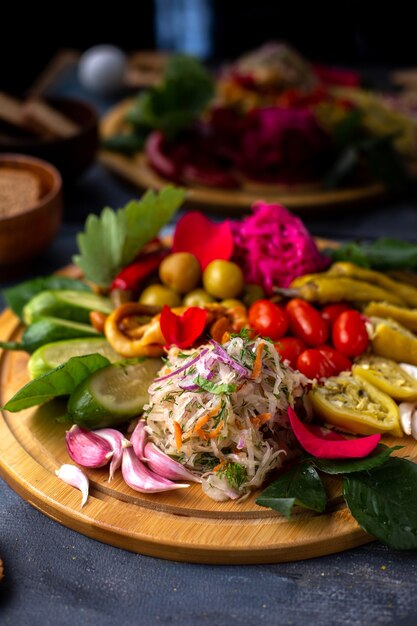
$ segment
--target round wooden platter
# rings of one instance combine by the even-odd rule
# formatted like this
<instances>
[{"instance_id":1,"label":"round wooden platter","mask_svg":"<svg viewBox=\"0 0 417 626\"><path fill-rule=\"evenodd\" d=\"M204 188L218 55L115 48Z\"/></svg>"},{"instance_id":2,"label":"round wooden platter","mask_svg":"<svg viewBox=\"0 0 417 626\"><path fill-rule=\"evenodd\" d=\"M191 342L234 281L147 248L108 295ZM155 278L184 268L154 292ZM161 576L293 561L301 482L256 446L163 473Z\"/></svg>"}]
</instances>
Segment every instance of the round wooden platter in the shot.
<instances>
[{"instance_id":1,"label":"round wooden platter","mask_svg":"<svg viewBox=\"0 0 417 626\"><path fill-rule=\"evenodd\" d=\"M206 187L188 186L187 207L222 213L236 212L241 213L249 211L252 204L260 199L273 203L280 203L300 214L308 215L331 212L349 207L349 209L358 208L382 198L386 195L386 188L380 182L366 186L332 190L325 190L316 185L289 187L281 185L269 185L246 182L241 189L236 190L218 189ZM99 159L107 168L136 186L142 190L151 188L157 191L171 182L155 173L148 163L146 157L142 152L130 157L112 151L100 150ZM132 103L131 98L119 103L108 112L101 122L100 127L101 137L106 138L123 132L125 115Z\"/></svg>"},{"instance_id":2,"label":"round wooden platter","mask_svg":"<svg viewBox=\"0 0 417 626\"><path fill-rule=\"evenodd\" d=\"M278 513L255 505L256 494L242 502L217 503L205 496L199 485L168 493L145 495L131 490L122 480L119 473L110 484L107 469L87 471L90 481L90 495L85 508L80 508L80 492L66 485L55 476L55 471L61 464L70 462L65 446L65 425L56 419L65 414L65 402L54 401L39 408L25 410L17 414L2 411L0 419L0 474L17 493L36 508L62 524L95 539L128 550L171 560L218 564L283 562L310 558L345 550L368 542L373 539L362 530L351 516L340 494L340 483L331 477L325 482L330 504L325 513L321 515L299 509L290 521ZM1 407L28 379L26 368L28 357L24 352L3 352L0 356L0 403ZM16 340L22 331L18 319L7 309L0 318L0 339ZM402 440L386 437L386 444L404 444L401 454L413 459L417 457L417 442L410 438Z\"/></svg>"}]
</instances>

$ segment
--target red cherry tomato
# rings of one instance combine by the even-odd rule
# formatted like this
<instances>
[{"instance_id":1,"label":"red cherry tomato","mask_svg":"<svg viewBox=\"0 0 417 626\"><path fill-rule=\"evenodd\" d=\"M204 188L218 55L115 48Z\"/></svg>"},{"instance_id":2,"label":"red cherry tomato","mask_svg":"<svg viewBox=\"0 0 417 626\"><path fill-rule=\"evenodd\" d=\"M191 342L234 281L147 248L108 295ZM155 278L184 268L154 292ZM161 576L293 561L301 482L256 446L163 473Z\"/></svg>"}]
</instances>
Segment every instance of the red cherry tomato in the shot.
<instances>
[{"instance_id":1,"label":"red cherry tomato","mask_svg":"<svg viewBox=\"0 0 417 626\"><path fill-rule=\"evenodd\" d=\"M336 303L325 306L321 311L322 316L328 324L330 331L338 316L345 311L352 310L351 306L345 303Z\"/></svg>"},{"instance_id":2,"label":"red cherry tomato","mask_svg":"<svg viewBox=\"0 0 417 626\"><path fill-rule=\"evenodd\" d=\"M317 348L321 353L325 355L329 362L334 368L334 373L331 375L336 375L343 371L347 371L351 370L352 364L349 358L332 347L327 345Z\"/></svg>"},{"instance_id":3,"label":"red cherry tomato","mask_svg":"<svg viewBox=\"0 0 417 626\"><path fill-rule=\"evenodd\" d=\"M327 324L318 311L307 302L301 299L295 298L288 302L286 309L289 319L290 332L303 341L309 346L315 347L325 343L328 335L328 328Z\"/></svg>"},{"instance_id":4,"label":"red cherry tomato","mask_svg":"<svg viewBox=\"0 0 417 626\"><path fill-rule=\"evenodd\" d=\"M295 369L297 365L297 359L300 354L307 348L304 342L297 338L293 337L283 337L275 346L276 349L281 358L282 361L288 361L293 369Z\"/></svg>"},{"instance_id":5,"label":"red cherry tomato","mask_svg":"<svg viewBox=\"0 0 417 626\"><path fill-rule=\"evenodd\" d=\"M248 316L250 326L259 334L270 338L275 341L284 336L288 328L288 317L285 311L275 304L266 299L255 301L250 307Z\"/></svg>"},{"instance_id":6,"label":"red cherry tomato","mask_svg":"<svg viewBox=\"0 0 417 626\"><path fill-rule=\"evenodd\" d=\"M360 313L354 310L352 310L341 313L334 323L332 331L332 335L333 343L336 349L343 354L349 357L354 357L358 356L364 352L368 346L369 340L365 324Z\"/></svg>"},{"instance_id":7,"label":"red cherry tomato","mask_svg":"<svg viewBox=\"0 0 417 626\"><path fill-rule=\"evenodd\" d=\"M309 378L321 379L336 375L342 371L351 369L351 362L343 355L339 353L333 348L329 346L324 346L319 348L306 350L297 358L297 369Z\"/></svg>"}]
</instances>

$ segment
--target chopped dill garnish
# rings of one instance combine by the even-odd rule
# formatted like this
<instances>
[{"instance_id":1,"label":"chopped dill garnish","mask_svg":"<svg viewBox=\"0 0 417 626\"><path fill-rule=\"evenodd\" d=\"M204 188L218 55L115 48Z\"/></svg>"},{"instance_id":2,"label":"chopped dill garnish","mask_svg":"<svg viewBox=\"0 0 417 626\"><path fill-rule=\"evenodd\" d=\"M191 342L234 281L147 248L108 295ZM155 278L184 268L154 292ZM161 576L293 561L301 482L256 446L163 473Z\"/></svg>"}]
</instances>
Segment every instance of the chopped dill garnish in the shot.
<instances>
[{"instance_id":1,"label":"chopped dill garnish","mask_svg":"<svg viewBox=\"0 0 417 626\"><path fill-rule=\"evenodd\" d=\"M220 476L224 476L227 480L231 487L239 489L243 483L247 480L247 472L246 468L238 463L227 463L223 468L219 469L218 474Z\"/></svg>"}]
</instances>

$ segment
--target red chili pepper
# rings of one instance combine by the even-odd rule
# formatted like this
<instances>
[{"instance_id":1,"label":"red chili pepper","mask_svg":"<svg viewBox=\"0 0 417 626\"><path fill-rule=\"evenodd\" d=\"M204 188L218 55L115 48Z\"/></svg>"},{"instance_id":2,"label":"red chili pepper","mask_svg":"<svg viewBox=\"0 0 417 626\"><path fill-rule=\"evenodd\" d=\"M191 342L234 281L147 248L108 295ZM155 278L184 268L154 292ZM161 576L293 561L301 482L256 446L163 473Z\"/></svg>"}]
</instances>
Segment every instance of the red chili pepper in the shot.
<instances>
[{"instance_id":1,"label":"red chili pepper","mask_svg":"<svg viewBox=\"0 0 417 626\"><path fill-rule=\"evenodd\" d=\"M177 315L165 304L160 315L160 325L167 347L174 345L182 349L191 347L204 330L207 316L207 310L197 307L190 307L181 315Z\"/></svg>"},{"instance_id":2,"label":"red chili pepper","mask_svg":"<svg viewBox=\"0 0 417 626\"><path fill-rule=\"evenodd\" d=\"M302 448L317 458L326 458L330 459L345 458L362 458L367 456L378 444L381 438L381 434L376 434L356 439L334 440L328 438L328 436L322 438L310 432L306 425L301 422L293 409L289 406L288 411L288 416L293 431Z\"/></svg>"},{"instance_id":3,"label":"red chili pepper","mask_svg":"<svg viewBox=\"0 0 417 626\"><path fill-rule=\"evenodd\" d=\"M163 250L159 250L142 255L121 271L112 282L111 290L116 289L127 291L137 292L143 280L149 276L153 272L158 269L159 266L164 257L168 255L169 251L165 249Z\"/></svg>"}]
</instances>

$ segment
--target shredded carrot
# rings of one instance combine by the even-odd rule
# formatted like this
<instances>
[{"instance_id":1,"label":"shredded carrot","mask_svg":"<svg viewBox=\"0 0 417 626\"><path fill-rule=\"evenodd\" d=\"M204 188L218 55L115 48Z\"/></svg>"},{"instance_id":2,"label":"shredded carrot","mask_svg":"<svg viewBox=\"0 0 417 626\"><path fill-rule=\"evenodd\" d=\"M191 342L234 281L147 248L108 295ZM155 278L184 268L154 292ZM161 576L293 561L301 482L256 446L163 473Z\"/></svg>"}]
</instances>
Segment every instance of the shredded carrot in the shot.
<instances>
[{"instance_id":1,"label":"shredded carrot","mask_svg":"<svg viewBox=\"0 0 417 626\"><path fill-rule=\"evenodd\" d=\"M211 439L216 437L222 429L224 425L224 420L221 420L215 429L206 434L209 435L207 436Z\"/></svg>"},{"instance_id":2,"label":"shredded carrot","mask_svg":"<svg viewBox=\"0 0 417 626\"><path fill-rule=\"evenodd\" d=\"M264 413L253 417L250 420L253 425L257 428L259 428L264 424L271 419L272 415L271 413Z\"/></svg>"},{"instance_id":3,"label":"shredded carrot","mask_svg":"<svg viewBox=\"0 0 417 626\"><path fill-rule=\"evenodd\" d=\"M262 351L264 347L265 343L261 342L257 346L255 359L252 372L251 378L254 379L258 378L261 372L262 362Z\"/></svg>"},{"instance_id":4,"label":"shredded carrot","mask_svg":"<svg viewBox=\"0 0 417 626\"><path fill-rule=\"evenodd\" d=\"M219 412L221 408L221 405L219 404L211 410L206 414L199 418L194 426L193 431L193 432L197 432L201 430L202 428L211 418L216 416Z\"/></svg>"},{"instance_id":5,"label":"shredded carrot","mask_svg":"<svg viewBox=\"0 0 417 626\"><path fill-rule=\"evenodd\" d=\"M213 472L216 472L220 470L226 463L226 461L224 460L217 465L213 468Z\"/></svg>"},{"instance_id":6,"label":"shredded carrot","mask_svg":"<svg viewBox=\"0 0 417 626\"><path fill-rule=\"evenodd\" d=\"M180 451L182 444L182 430L180 424L176 421L174 421L174 427L175 439L177 451Z\"/></svg>"},{"instance_id":7,"label":"shredded carrot","mask_svg":"<svg viewBox=\"0 0 417 626\"><path fill-rule=\"evenodd\" d=\"M227 343L230 340L231 336L230 334L227 330L223 335L221 339L221 344Z\"/></svg>"}]
</instances>

